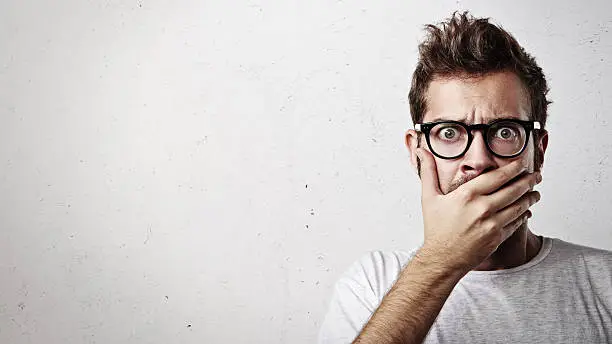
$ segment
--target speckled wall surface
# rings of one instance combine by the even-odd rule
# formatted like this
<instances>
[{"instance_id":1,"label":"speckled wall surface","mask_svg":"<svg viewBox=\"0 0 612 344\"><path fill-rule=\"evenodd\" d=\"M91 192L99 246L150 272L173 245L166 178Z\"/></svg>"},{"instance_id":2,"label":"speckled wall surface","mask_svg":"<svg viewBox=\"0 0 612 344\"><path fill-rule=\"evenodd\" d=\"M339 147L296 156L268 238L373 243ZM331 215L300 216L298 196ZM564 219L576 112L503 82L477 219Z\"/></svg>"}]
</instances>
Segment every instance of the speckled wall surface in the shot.
<instances>
[{"instance_id":1,"label":"speckled wall surface","mask_svg":"<svg viewBox=\"0 0 612 344\"><path fill-rule=\"evenodd\" d=\"M612 250L611 212L612 96L612 6L607 2L551 1L439 1L432 3L404 1L37 1L9 0L0 2L0 343L314 343L334 282L348 265L371 249L413 249L422 239L418 180L411 168L402 137L411 124L406 97L423 24L438 21L458 9L471 9L476 16L490 16L510 31L535 56L549 77L552 101L548 123L550 141L543 172L542 201L534 207L533 232Z\"/></svg>"}]
</instances>

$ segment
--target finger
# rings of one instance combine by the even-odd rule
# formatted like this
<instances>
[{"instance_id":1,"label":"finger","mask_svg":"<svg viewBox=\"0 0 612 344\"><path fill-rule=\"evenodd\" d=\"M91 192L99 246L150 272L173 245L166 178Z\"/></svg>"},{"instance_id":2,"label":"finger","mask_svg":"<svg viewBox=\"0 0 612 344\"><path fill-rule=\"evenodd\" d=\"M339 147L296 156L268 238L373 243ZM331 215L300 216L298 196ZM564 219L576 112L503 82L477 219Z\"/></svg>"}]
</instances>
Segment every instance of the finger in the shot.
<instances>
[{"instance_id":1,"label":"finger","mask_svg":"<svg viewBox=\"0 0 612 344\"><path fill-rule=\"evenodd\" d=\"M422 194L427 197L437 195L441 195L442 193L440 189L436 165L433 155L426 150L421 148L417 148L417 155L421 161L421 172Z\"/></svg>"},{"instance_id":2,"label":"finger","mask_svg":"<svg viewBox=\"0 0 612 344\"><path fill-rule=\"evenodd\" d=\"M531 206L540 200L540 193L537 191L533 191L525 194L512 204L496 213L496 214L492 216L494 221L498 223L503 227L507 225L519 217L524 213L529 210Z\"/></svg>"},{"instance_id":3,"label":"finger","mask_svg":"<svg viewBox=\"0 0 612 344\"><path fill-rule=\"evenodd\" d=\"M507 225L502 228L502 243L507 240L510 236L512 236L517 229L531 217L531 213L528 209L527 211Z\"/></svg>"},{"instance_id":4,"label":"finger","mask_svg":"<svg viewBox=\"0 0 612 344\"><path fill-rule=\"evenodd\" d=\"M474 193L480 195L489 194L499 189L505 184L525 171L527 167L522 160L517 160L505 166L496 169L490 172L484 173L478 176L469 182L462 185L461 187L467 188L471 188Z\"/></svg>"},{"instance_id":5,"label":"finger","mask_svg":"<svg viewBox=\"0 0 612 344\"><path fill-rule=\"evenodd\" d=\"M532 190L534 186L541 181L541 177L539 177L539 172L525 175L516 181L503 187L497 191L487 196L486 197L491 206L494 211L500 210L508 206L516 201L526 193Z\"/></svg>"}]
</instances>

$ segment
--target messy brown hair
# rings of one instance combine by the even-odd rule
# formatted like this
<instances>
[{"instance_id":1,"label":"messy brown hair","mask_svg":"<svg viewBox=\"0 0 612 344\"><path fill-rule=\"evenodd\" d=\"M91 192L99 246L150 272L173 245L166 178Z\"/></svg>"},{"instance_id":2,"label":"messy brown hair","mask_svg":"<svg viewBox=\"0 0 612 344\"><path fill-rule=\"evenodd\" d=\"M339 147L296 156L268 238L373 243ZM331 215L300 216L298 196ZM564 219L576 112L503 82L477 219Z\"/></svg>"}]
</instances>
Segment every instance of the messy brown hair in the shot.
<instances>
[{"instance_id":1,"label":"messy brown hair","mask_svg":"<svg viewBox=\"0 0 612 344\"><path fill-rule=\"evenodd\" d=\"M427 108L426 94L430 83L434 78L455 77L478 77L496 72L509 71L515 73L523 83L531 104L530 109L531 120L540 121L543 130L546 124L548 106L551 102L546 97L549 90L545 76L533 57L524 50L513 36L502 28L489 22L489 18L474 18L468 11L461 13L455 12L452 16L436 26L431 24L425 26L426 38L419 46L419 59L413 75L409 98L411 116L414 124L421 123ZM536 148L536 170L540 167L543 159ZM534 131L534 142L538 142L539 137L538 132Z\"/></svg>"}]
</instances>

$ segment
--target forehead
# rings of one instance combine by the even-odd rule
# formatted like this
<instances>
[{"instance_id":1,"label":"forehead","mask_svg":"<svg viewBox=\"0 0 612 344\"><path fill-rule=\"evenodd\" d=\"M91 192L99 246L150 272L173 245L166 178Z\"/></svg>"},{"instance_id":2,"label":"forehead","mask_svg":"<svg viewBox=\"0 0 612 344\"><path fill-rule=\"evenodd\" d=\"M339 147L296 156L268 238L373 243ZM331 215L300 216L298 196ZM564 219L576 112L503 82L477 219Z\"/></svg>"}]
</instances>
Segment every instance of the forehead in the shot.
<instances>
[{"instance_id":1,"label":"forehead","mask_svg":"<svg viewBox=\"0 0 612 344\"><path fill-rule=\"evenodd\" d=\"M524 86L516 74L511 72L498 72L479 77L464 78L460 77L436 78L429 85L426 96L427 102L427 109L422 122L431 122L441 120L458 120L469 124L478 123L486 123L499 118L514 118L526 120L530 119L529 112L529 98Z\"/></svg>"}]
</instances>

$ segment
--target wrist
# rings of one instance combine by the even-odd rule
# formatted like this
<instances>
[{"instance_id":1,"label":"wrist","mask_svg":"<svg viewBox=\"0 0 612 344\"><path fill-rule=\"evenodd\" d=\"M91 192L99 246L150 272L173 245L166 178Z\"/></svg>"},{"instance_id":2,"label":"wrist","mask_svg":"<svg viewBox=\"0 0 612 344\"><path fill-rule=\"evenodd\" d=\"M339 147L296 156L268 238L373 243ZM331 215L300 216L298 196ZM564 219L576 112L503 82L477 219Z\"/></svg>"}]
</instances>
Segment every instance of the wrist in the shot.
<instances>
[{"instance_id":1,"label":"wrist","mask_svg":"<svg viewBox=\"0 0 612 344\"><path fill-rule=\"evenodd\" d=\"M442 274L455 277L459 280L473 268L466 263L453 257L449 254L448 250L439 248L426 243L417 251L414 258L417 263L431 270L436 271Z\"/></svg>"}]
</instances>

